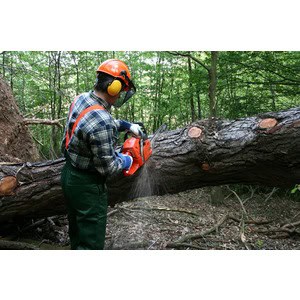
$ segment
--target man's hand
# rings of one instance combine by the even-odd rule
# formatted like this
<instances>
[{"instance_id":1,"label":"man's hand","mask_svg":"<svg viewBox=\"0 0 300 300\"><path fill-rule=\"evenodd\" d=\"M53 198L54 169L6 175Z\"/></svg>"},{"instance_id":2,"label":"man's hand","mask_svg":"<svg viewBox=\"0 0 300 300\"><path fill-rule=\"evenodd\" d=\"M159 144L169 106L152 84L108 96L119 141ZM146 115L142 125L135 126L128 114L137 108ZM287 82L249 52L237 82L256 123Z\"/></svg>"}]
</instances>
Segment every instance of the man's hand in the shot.
<instances>
[{"instance_id":1,"label":"man's hand","mask_svg":"<svg viewBox=\"0 0 300 300\"><path fill-rule=\"evenodd\" d=\"M144 134L142 129L140 125L136 123L131 123L124 120L117 120L117 124L119 124L118 129L118 130L122 132L123 131L129 131L133 134L138 137L143 138Z\"/></svg>"},{"instance_id":2,"label":"man's hand","mask_svg":"<svg viewBox=\"0 0 300 300\"><path fill-rule=\"evenodd\" d=\"M136 124L133 123L133 125L132 123L129 129L133 134L139 137L142 137L143 136L142 127L141 129L140 125Z\"/></svg>"},{"instance_id":3,"label":"man's hand","mask_svg":"<svg viewBox=\"0 0 300 300\"><path fill-rule=\"evenodd\" d=\"M122 159L122 168L126 170L129 170L132 165L133 161L133 159L130 155L126 155L118 152L116 152L116 155L120 158Z\"/></svg>"}]
</instances>

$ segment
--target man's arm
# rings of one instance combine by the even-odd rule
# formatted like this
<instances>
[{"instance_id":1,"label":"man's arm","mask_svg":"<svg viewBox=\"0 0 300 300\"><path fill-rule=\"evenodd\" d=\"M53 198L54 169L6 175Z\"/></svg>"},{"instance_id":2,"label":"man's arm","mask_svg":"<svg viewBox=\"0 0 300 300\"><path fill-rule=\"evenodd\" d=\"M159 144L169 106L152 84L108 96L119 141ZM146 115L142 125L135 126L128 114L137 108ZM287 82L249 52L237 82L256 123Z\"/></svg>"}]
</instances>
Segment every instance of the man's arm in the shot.
<instances>
[{"instance_id":1,"label":"man's arm","mask_svg":"<svg viewBox=\"0 0 300 300\"><path fill-rule=\"evenodd\" d=\"M115 122L117 126L118 131L121 132L125 131L129 131L136 135L136 136L140 136L142 135L142 131L141 127L137 124L128 122L124 120L115 120Z\"/></svg>"}]
</instances>

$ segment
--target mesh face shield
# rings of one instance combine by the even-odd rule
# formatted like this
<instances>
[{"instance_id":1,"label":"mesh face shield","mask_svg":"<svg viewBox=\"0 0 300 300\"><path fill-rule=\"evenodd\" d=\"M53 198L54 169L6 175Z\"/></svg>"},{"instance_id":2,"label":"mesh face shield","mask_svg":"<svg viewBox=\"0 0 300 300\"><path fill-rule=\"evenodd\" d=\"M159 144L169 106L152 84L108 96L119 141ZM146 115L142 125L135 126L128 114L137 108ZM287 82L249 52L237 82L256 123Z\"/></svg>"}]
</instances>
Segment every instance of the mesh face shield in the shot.
<instances>
[{"instance_id":1,"label":"mesh face shield","mask_svg":"<svg viewBox=\"0 0 300 300\"><path fill-rule=\"evenodd\" d=\"M132 81L127 77L128 86L124 86L126 87L120 92L119 98L116 101L113 106L117 108L121 107L124 104L136 93L136 89Z\"/></svg>"}]
</instances>

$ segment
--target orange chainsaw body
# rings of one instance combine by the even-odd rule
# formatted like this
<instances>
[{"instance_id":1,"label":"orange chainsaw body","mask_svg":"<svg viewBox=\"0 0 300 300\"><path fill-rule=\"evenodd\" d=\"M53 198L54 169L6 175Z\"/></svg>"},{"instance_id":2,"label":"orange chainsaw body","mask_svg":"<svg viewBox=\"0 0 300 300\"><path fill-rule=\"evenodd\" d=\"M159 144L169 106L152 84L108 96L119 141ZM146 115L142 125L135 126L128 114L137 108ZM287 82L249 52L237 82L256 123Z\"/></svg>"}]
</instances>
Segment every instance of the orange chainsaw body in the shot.
<instances>
[{"instance_id":1,"label":"orange chainsaw body","mask_svg":"<svg viewBox=\"0 0 300 300\"><path fill-rule=\"evenodd\" d=\"M141 138L133 136L127 139L126 139L123 145L122 152L122 154L130 155L133 159L133 161L132 165L129 170L124 170L123 173L126 176L130 176L134 174L149 158L151 156L152 152L151 144L149 139L141 139Z\"/></svg>"}]
</instances>

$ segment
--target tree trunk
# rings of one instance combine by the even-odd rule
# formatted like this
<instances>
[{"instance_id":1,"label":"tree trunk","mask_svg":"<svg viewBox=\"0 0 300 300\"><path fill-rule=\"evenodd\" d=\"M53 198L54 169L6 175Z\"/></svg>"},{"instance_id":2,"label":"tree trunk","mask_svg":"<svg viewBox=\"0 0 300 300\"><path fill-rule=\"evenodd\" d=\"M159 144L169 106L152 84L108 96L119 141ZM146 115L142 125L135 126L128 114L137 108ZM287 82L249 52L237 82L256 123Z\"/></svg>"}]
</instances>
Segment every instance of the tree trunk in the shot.
<instances>
[{"instance_id":1,"label":"tree trunk","mask_svg":"<svg viewBox=\"0 0 300 300\"><path fill-rule=\"evenodd\" d=\"M158 59L156 63L156 76L155 93L154 97L153 122L152 130L155 131L159 126L160 106L161 93L162 89L162 85L164 74L164 70L161 70L161 65L162 57L160 53L158 51Z\"/></svg>"},{"instance_id":2,"label":"tree trunk","mask_svg":"<svg viewBox=\"0 0 300 300\"><path fill-rule=\"evenodd\" d=\"M0 54L2 54L2 77L5 78L5 55L6 51L4 51Z\"/></svg>"},{"instance_id":3,"label":"tree trunk","mask_svg":"<svg viewBox=\"0 0 300 300\"><path fill-rule=\"evenodd\" d=\"M211 54L211 66L209 70L209 82L210 82L209 86L209 90L210 116L212 117L216 117L217 113L216 101L216 97L217 77L217 66L218 52L216 51L212 51Z\"/></svg>"},{"instance_id":4,"label":"tree trunk","mask_svg":"<svg viewBox=\"0 0 300 300\"><path fill-rule=\"evenodd\" d=\"M191 118L191 119L193 123L196 119L195 109L193 96L194 92L193 94L192 74L191 58L189 56L188 58L188 63L189 81L189 96L190 100Z\"/></svg>"},{"instance_id":5,"label":"tree trunk","mask_svg":"<svg viewBox=\"0 0 300 300\"><path fill-rule=\"evenodd\" d=\"M39 159L38 151L31 136L30 132L23 122L23 118L15 101L13 97L12 92L10 88L5 81L0 78L0 149L0 161L13 162L28 161L35 161Z\"/></svg>"},{"instance_id":6,"label":"tree trunk","mask_svg":"<svg viewBox=\"0 0 300 300\"><path fill-rule=\"evenodd\" d=\"M300 144L300 107L276 113L267 113L257 116L232 121L214 119L197 121L184 128L166 132L156 135L152 141L153 147L153 154L144 166L132 177L121 177L113 182L108 182L110 204L129 200L137 197L170 193L177 193L184 190L208 186L214 186L234 183L255 184L283 187L290 187L300 182L300 158L299 154ZM53 161L35 164L0 164L0 223L23 216L42 217L66 213L60 184L60 172L64 163L62 159Z\"/></svg>"},{"instance_id":7,"label":"tree trunk","mask_svg":"<svg viewBox=\"0 0 300 300\"><path fill-rule=\"evenodd\" d=\"M197 92L197 102L198 118L199 120L202 119L201 106L200 93L200 89L198 89Z\"/></svg>"}]
</instances>

